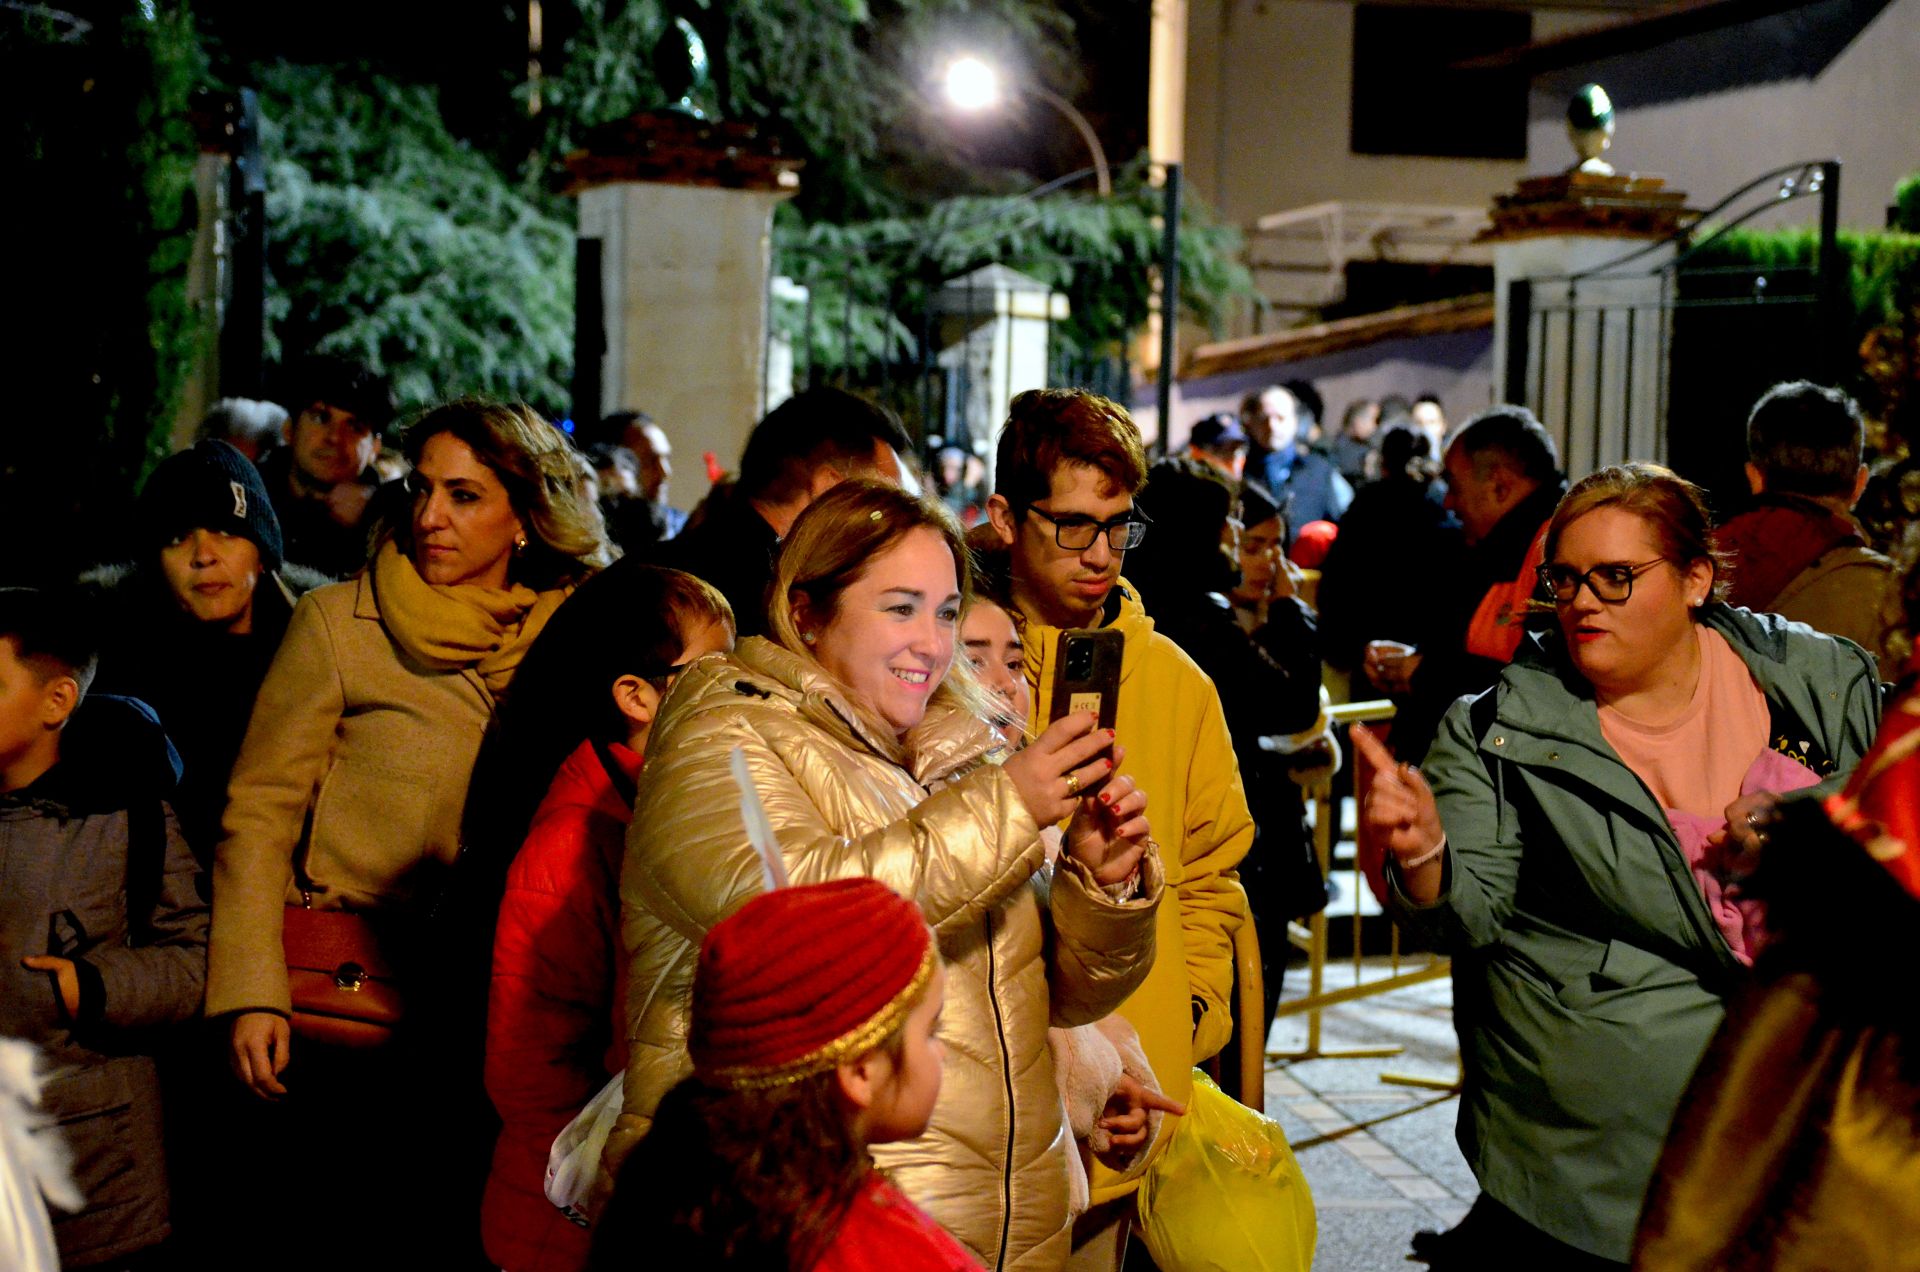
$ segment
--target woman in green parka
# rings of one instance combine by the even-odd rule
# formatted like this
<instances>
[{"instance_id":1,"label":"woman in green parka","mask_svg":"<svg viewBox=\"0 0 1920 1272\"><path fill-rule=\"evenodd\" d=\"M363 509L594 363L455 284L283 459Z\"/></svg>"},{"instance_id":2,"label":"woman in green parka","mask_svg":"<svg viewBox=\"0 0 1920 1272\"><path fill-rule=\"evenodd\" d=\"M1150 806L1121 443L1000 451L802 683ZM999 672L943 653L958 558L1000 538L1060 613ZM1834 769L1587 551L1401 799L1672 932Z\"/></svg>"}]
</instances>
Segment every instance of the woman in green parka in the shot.
<instances>
[{"instance_id":1,"label":"woman in green parka","mask_svg":"<svg viewBox=\"0 0 1920 1272\"><path fill-rule=\"evenodd\" d=\"M1452 707L1422 770L1395 764L1370 736L1357 739L1380 766L1365 816L1390 851L1394 909L1400 921L1454 954L1455 1010L1465 1071L1458 1139L1484 1193L1463 1224L1422 1250L1435 1268L1624 1267L1654 1163L1685 1085L1766 934L1764 910L1741 890L1765 838L1772 802L1787 791L1836 789L1871 744L1880 713L1875 663L1855 645L1721 603L1723 569L1699 490L1661 467L1635 463L1598 471L1569 490L1550 523L1540 581L1553 601L1558 630L1528 638L1493 690Z\"/></svg>"}]
</instances>

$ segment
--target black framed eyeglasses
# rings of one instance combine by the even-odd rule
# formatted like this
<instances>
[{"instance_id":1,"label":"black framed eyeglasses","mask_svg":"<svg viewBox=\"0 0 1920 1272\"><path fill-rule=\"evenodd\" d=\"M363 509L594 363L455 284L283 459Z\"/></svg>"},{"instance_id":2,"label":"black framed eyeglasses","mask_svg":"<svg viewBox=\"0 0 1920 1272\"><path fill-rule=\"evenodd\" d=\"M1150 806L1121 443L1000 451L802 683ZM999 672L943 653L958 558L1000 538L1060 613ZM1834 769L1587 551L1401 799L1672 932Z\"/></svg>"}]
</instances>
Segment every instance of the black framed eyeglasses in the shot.
<instances>
[{"instance_id":1,"label":"black framed eyeglasses","mask_svg":"<svg viewBox=\"0 0 1920 1272\"><path fill-rule=\"evenodd\" d=\"M1584 584L1601 603L1612 605L1624 603L1631 596L1635 579L1655 566L1665 562L1667 558L1656 558L1639 564L1619 562L1602 563L1582 572L1563 564L1543 564L1536 570L1541 586L1548 590L1557 604L1568 604L1574 601Z\"/></svg>"},{"instance_id":2,"label":"black framed eyeglasses","mask_svg":"<svg viewBox=\"0 0 1920 1272\"><path fill-rule=\"evenodd\" d=\"M1149 521L1136 509L1103 522L1080 514L1055 515L1035 505L1029 505L1028 509L1053 525L1056 544L1066 551L1083 551L1091 547L1098 535L1104 534L1112 551L1122 552L1138 546L1146 537Z\"/></svg>"}]
</instances>

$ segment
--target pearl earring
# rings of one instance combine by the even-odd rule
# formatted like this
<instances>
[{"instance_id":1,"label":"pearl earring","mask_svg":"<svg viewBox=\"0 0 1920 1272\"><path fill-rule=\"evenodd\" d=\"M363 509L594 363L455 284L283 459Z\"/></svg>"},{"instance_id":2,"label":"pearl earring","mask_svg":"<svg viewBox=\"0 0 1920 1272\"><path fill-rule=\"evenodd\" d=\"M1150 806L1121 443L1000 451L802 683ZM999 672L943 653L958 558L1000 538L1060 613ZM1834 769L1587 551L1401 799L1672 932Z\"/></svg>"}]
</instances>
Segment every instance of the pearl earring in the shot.
<instances>
[{"instance_id":1,"label":"pearl earring","mask_svg":"<svg viewBox=\"0 0 1920 1272\"><path fill-rule=\"evenodd\" d=\"M816 636L813 632L802 633L802 640L809 645L813 645L816 640Z\"/></svg>"}]
</instances>

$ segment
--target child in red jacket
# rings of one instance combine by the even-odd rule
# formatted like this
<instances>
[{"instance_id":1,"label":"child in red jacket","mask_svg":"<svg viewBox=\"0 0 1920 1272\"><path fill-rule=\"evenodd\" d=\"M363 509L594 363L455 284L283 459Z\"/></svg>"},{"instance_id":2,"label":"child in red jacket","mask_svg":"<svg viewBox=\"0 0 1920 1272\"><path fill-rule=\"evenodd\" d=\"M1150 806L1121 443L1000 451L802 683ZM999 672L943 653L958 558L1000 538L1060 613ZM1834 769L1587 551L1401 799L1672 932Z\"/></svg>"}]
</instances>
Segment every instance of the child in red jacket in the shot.
<instances>
[{"instance_id":1,"label":"child in red jacket","mask_svg":"<svg viewBox=\"0 0 1920 1272\"><path fill-rule=\"evenodd\" d=\"M552 780L509 871L496 929L487 1022L485 1083L503 1123L482 1203L482 1238L489 1259L509 1272L575 1272L586 1265L590 1235L547 1200L544 1189L549 1150L556 1136L625 1063L617 886L634 791L652 721L678 671L698 657L732 647L732 611L718 591L688 573L623 563L585 583L555 616L516 677L517 699L530 707L503 722L523 770L517 780Z\"/></svg>"},{"instance_id":2,"label":"child in red jacket","mask_svg":"<svg viewBox=\"0 0 1920 1272\"><path fill-rule=\"evenodd\" d=\"M945 979L937 948L918 906L868 877L763 892L708 931L695 973L688 1046L695 1073L664 1096L648 1134L623 1165L611 1201L596 1228L593 1267L745 1268L800 1272L978 1272L978 1262L876 1171L867 1145L916 1138L927 1126L942 1082L943 1048L936 1035Z\"/></svg>"}]
</instances>

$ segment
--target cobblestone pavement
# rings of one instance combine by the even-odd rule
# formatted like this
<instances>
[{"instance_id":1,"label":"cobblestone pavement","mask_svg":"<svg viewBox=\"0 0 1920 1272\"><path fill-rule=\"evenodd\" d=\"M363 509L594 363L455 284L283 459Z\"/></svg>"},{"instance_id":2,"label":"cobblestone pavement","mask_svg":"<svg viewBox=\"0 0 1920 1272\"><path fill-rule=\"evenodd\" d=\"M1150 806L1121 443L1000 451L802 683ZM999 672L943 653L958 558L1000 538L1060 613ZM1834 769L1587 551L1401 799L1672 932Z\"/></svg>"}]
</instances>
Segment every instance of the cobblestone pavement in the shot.
<instances>
[{"instance_id":1,"label":"cobblestone pavement","mask_svg":"<svg viewBox=\"0 0 1920 1272\"><path fill-rule=\"evenodd\" d=\"M1459 1097L1454 1092L1382 1083L1382 1073L1451 1081L1457 1077L1458 1053L1450 1016L1451 986L1445 978L1325 1009L1320 1050L1383 1045L1404 1047L1400 1054L1383 1058L1310 1058L1271 1061L1266 1084L1267 1112L1283 1125L1313 1191L1318 1217L1316 1272L1418 1272L1425 1265L1408 1262L1410 1236L1418 1229L1451 1227L1477 1196L1477 1186L1453 1139ZM1277 1051L1300 1050L1306 1043L1306 1017L1278 1019L1268 1045ZM1353 983L1353 964L1348 961L1328 964L1325 986L1330 990ZM1289 970L1285 997L1294 998L1304 991L1305 969ZM1363 967L1365 980L1388 974L1386 959L1368 959Z\"/></svg>"}]
</instances>

